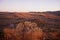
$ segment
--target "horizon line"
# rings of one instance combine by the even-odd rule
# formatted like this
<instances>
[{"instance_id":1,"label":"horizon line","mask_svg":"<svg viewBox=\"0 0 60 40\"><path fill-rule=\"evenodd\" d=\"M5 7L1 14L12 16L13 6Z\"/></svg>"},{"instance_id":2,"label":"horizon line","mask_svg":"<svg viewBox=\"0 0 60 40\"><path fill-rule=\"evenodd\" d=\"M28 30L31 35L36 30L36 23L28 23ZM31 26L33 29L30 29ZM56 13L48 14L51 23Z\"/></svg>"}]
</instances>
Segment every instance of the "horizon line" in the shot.
<instances>
[{"instance_id":1,"label":"horizon line","mask_svg":"<svg viewBox=\"0 0 60 40\"><path fill-rule=\"evenodd\" d=\"M0 11L1 12L49 12L60 11L60 10L52 10L48 11Z\"/></svg>"}]
</instances>

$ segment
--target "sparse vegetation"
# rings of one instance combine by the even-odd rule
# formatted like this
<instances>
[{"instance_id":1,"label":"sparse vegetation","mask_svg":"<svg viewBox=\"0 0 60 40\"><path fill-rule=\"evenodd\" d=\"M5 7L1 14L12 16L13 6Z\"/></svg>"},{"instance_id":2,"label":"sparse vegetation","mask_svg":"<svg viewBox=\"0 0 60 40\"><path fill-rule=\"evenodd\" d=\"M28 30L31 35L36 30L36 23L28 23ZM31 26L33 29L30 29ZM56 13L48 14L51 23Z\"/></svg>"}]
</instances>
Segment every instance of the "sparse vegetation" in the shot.
<instances>
[{"instance_id":1,"label":"sparse vegetation","mask_svg":"<svg viewBox=\"0 0 60 40\"><path fill-rule=\"evenodd\" d=\"M60 31L59 30L60 30L60 16L57 15L57 14L55 14L54 13L53 14L51 13L51 14L49 14L50 12L49 13L48 12L47 13L46 12L39 12L37 13L37 12L35 13L35 12L29 12L29 13L8 13L7 11L5 14L4 12L0 12L0 14L1 16L0 16L0 40L60 40ZM1 35L2 33L3 35ZM32 13L30 14L30 13ZM27 16L27 15L29 15ZM59 20L57 21L57 20ZM34 13L34 14L33 14ZM40 14L41 13L41 14Z\"/></svg>"}]
</instances>

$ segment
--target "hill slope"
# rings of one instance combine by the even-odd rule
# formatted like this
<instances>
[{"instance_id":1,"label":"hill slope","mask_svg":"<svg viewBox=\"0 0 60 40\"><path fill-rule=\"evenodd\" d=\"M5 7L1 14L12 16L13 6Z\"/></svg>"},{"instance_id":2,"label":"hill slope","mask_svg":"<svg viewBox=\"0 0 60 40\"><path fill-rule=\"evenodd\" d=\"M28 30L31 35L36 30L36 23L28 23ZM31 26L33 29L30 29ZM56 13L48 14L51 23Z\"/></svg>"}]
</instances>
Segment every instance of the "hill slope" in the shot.
<instances>
[{"instance_id":1,"label":"hill slope","mask_svg":"<svg viewBox=\"0 0 60 40\"><path fill-rule=\"evenodd\" d=\"M3 35L2 39L0 36L0 38L3 40L3 38L4 36L4 39L9 40L9 39L12 40L57 40L55 39L60 40L60 37L59 39L60 35L60 30L59 32L60 28L60 15L59 17L60 11L56 11L58 12L19 12L21 13L17 12L0 12L0 33L1 31L0 35L3 34ZM14 37L13 38L13 36L14 36ZM8 39L6 39L6 38L7 38ZM59 36L58 36L58 35L59 35Z\"/></svg>"}]
</instances>

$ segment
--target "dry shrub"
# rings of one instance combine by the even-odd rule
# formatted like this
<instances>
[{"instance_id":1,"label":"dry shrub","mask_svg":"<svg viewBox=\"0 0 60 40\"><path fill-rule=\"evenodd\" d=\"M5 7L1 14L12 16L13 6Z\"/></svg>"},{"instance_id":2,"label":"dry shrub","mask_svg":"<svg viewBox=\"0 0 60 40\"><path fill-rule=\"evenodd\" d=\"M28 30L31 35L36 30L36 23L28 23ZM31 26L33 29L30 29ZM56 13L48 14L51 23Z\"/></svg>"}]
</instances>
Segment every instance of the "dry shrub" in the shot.
<instances>
[{"instance_id":1,"label":"dry shrub","mask_svg":"<svg viewBox=\"0 0 60 40\"><path fill-rule=\"evenodd\" d=\"M42 29L38 27L36 23L32 22L24 21L26 22L20 23L16 26L16 29L4 28L4 30L3 30L5 34L5 38L8 40L41 40L43 34Z\"/></svg>"},{"instance_id":2,"label":"dry shrub","mask_svg":"<svg viewBox=\"0 0 60 40\"><path fill-rule=\"evenodd\" d=\"M59 32L50 32L51 37L52 39L56 39L56 40L60 39L59 36L60 36Z\"/></svg>"},{"instance_id":3,"label":"dry shrub","mask_svg":"<svg viewBox=\"0 0 60 40\"><path fill-rule=\"evenodd\" d=\"M23 30L23 36L24 34L23 39L28 40L40 40L41 39L43 34L42 29L38 27L36 23L27 21L26 21L22 24L24 25ZM21 25L20 23L19 25ZM18 26L17 25L17 27L18 27Z\"/></svg>"},{"instance_id":4,"label":"dry shrub","mask_svg":"<svg viewBox=\"0 0 60 40\"><path fill-rule=\"evenodd\" d=\"M14 39L15 34L14 36L15 30L16 29L5 28L3 29L4 33L5 40L14 40L15 38Z\"/></svg>"}]
</instances>

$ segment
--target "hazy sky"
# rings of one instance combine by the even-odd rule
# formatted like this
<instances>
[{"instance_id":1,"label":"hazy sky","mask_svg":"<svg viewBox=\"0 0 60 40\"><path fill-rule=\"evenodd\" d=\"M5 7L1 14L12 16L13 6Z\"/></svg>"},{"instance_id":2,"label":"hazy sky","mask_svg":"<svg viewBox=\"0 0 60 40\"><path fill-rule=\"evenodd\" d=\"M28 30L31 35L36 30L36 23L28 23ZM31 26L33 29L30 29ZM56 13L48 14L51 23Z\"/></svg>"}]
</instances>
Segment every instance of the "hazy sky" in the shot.
<instances>
[{"instance_id":1,"label":"hazy sky","mask_svg":"<svg viewBox=\"0 0 60 40\"><path fill-rule=\"evenodd\" d=\"M60 0L0 0L0 11L12 11L10 12L15 11L15 12L18 11L16 12L27 11L53 11L60 10Z\"/></svg>"}]
</instances>

